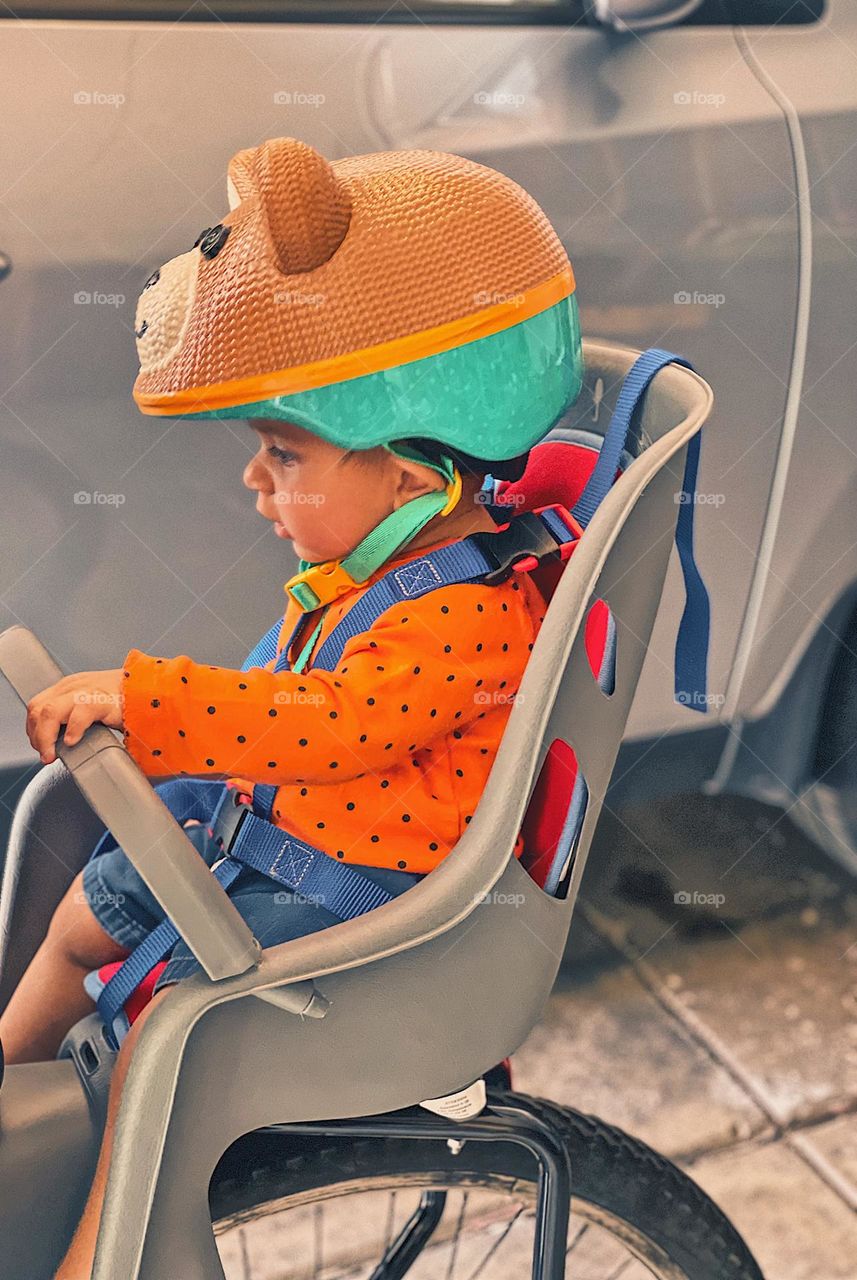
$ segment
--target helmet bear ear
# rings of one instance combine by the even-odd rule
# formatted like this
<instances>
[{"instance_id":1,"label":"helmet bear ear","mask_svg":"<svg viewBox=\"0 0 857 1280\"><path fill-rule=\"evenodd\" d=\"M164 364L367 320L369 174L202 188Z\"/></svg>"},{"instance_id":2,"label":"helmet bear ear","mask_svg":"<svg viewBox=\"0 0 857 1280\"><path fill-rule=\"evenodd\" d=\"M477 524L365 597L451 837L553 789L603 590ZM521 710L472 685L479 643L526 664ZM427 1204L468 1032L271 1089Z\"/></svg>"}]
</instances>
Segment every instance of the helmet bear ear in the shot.
<instances>
[{"instance_id":1,"label":"helmet bear ear","mask_svg":"<svg viewBox=\"0 0 857 1280\"><path fill-rule=\"evenodd\" d=\"M310 272L331 258L345 237L351 217L350 196L327 161L311 147L297 139L286 137L267 141L258 147L237 152L228 165L227 193L231 210L248 200L256 202L269 230L276 262L283 274Z\"/></svg>"}]
</instances>

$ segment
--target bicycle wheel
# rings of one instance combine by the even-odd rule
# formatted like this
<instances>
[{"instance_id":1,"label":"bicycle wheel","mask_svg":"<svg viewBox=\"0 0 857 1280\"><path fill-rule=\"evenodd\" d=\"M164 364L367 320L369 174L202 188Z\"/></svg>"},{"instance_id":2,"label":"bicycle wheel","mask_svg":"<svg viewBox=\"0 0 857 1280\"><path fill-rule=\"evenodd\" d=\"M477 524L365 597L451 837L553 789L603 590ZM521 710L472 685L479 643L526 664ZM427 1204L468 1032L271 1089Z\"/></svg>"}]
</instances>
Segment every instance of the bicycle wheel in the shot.
<instances>
[{"instance_id":1,"label":"bicycle wheel","mask_svg":"<svg viewBox=\"0 0 857 1280\"><path fill-rule=\"evenodd\" d=\"M380 1261L425 1196L443 1202L443 1213L407 1275L409 1280L522 1280L530 1275L537 1164L525 1150L509 1142L466 1142L456 1155L443 1140L338 1138L290 1134L273 1126L244 1136L224 1154L211 1180L209 1200L218 1246L229 1280L248 1274L274 1280L383 1280ZM715 1203L684 1173L644 1144L596 1118L538 1099L535 1104L563 1135L571 1162L573 1191L567 1250L569 1277L584 1280L764 1280L743 1239ZM518 1094L489 1089L488 1100L514 1102ZM265 1257L263 1267L248 1263L248 1251ZM264 1217L271 1222L248 1233L244 1228Z\"/></svg>"}]
</instances>

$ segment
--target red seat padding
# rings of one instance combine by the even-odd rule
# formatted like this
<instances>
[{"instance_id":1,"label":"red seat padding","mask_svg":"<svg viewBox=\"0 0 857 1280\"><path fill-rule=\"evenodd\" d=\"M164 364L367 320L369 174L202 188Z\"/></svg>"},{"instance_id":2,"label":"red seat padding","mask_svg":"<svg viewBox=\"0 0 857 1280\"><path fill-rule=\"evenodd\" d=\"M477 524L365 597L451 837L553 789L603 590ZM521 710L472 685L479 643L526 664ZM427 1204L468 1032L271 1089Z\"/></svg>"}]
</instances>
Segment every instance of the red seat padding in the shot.
<instances>
[{"instance_id":1,"label":"red seat padding","mask_svg":"<svg viewBox=\"0 0 857 1280\"><path fill-rule=\"evenodd\" d=\"M128 1020L132 1024L152 998L155 983L166 966L168 961L164 960L157 963L129 997L124 1007ZM116 961L101 967L98 971L100 979L106 984L125 961Z\"/></svg>"},{"instance_id":2,"label":"red seat padding","mask_svg":"<svg viewBox=\"0 0 857 1280\"><path fill-rule=\"evenodd\" d=\"M521 864L539 886L543 887L557 854L557 848L569 808L577 775L577 758L571 746L562 739L556 739L550 745L544 760L525 815L521 830L524 837L524 850L520 859Z\"/></svg>"}]
</instances>

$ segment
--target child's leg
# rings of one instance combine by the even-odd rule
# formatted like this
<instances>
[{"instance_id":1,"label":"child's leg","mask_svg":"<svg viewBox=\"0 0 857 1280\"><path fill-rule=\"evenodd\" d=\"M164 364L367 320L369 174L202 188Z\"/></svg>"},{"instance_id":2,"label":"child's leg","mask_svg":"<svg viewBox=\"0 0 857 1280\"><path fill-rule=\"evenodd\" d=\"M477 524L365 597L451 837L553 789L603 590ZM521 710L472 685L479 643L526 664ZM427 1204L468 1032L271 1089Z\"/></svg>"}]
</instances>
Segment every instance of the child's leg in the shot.
<instances>
[{"instance_id":1,"label":"child's leg","mask_svg":"<svg viewBox=\"0 0 857 1280\"><path fill-rule=\"evenodd\" d=\"M67 1032L78 1020L94 1010L94 1003L82 986L86 973L103 965L126 957L130 951L115 942L99 924L87 902L82 888L82 871L75 878L55 911L46 936L22 977L0 1019L0 1036L6 1061L10 1064L53 1059Z\"/></svg>"},{"instance_id":2,"label":"child's leg","mask_svg":"<svg viewBox=\"0 0 857 1280\"><path fill-rule=\"evenodd\" d=\"M122 1088L135 1042L147 1018L169 989L168 985L157 992L135 1020L123 1041L112 1073L107 1115L98 1162L87 1202L70 1246L53 1280L91 1280L91 1275L112 1147L113 1131Z\"/></svg>"}]
</instances>

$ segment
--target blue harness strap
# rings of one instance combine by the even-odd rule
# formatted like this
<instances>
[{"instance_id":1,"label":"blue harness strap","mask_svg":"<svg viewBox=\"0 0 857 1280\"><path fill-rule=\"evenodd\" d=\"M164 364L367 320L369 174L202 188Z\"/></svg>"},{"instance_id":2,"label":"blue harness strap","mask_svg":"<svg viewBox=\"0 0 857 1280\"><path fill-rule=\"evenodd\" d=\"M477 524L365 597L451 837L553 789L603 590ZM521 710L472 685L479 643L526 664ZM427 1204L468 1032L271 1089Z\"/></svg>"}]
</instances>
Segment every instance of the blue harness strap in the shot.
<instances>
[{"instance_id":1,"label":"blue harness strap","mask_svg":"<svg viewBox=\"0 0 857 1280\"><path fill-rule=\"evenodd\" d=\"M339 919L354 918L391 900L395 896L356 870L270 822L277 785L254 784L252 809L234 803L235 797L225 784L206 780L180 779L163 784L162 796L176 816L195 817L207 799L211 804L200 820L209 822L216 837L221 828L229 834L223 844L225 857L212 868L225 889L232 883L246 865L308 898L316 898ZM368 629L377 618L395 604L426 594L439 586L487 579L510 570L512 563L533 552L547 554L574 540L574 532L555 511L527 513L510 522L511 534L496 547L506 557L502 561L484 537L501 539L501 534L476 534L388 572L357 601L327 639L313 665L316 669L335 670L348 639ZM132 992L181 936L167 918L132 952L96 998L97 1008L109 1035L115 1040L114 1021ZM265 665L277 655L274 671L289 670L288 650L304 617L300 618L278 656L275 649L283 619L278 619L246 659L241 670ZM195 789L198 782L209 789L204 794Z\"/></svg>"},{"instance_id":2,"label":"blue harness strap","mask_svg":"<svg viewBox=\"0 0 857 1280\"><path fill-rule=\"evenodd\" d=\"M683 575L686 599L676 638L674 669L674 700L703 713L708 712L707 681L707 663L710 629L710 601L694 556L693 537L697 471L700 453L700 435L698 431L688 443L675 538ZM595 466L572 513L582 527L586 527L612 485L635 411L655 374L669 363L677 363L689 369L694 368L687 359L660 348L651 348L640 355L625 378Z\"/></svg>"},{"instance_id":3,"label":"blue harness strap","mask_svg":"<svg viewBox=\"0 0 857 1280\"><path fill-rule=\"evenodd\" d=\"M476 534L389 571L359 598L323 643L313 663L314 668L329 671L335 670L350 639L366 631L391 607L426 594L442 586L479 581L504 569L492 551L490 541L502 534ZM523 521L522 532L532 534L544 555L574 540L574 534L556 511L548 509L539 513L526 513L510 522ZM278 787L272 784L256 783L253 789L253 811L269 821ZM274 668L275 673L289 669L288 652L302 619L299 619L290 638L281 650ZM512 547L504 563L509 564L527 554L526 550L514 549L515 541L523 543L523 538L511 538Z\"/></svg>"}]
</instances>

